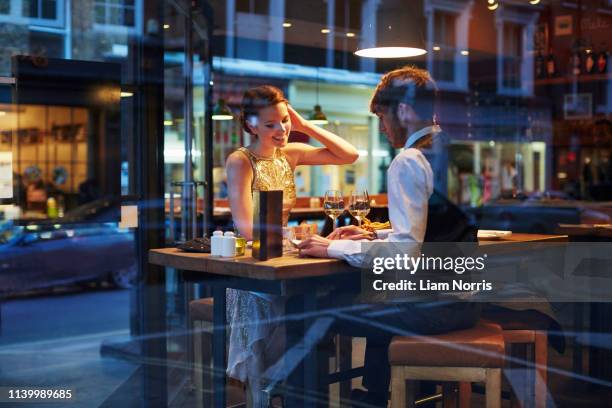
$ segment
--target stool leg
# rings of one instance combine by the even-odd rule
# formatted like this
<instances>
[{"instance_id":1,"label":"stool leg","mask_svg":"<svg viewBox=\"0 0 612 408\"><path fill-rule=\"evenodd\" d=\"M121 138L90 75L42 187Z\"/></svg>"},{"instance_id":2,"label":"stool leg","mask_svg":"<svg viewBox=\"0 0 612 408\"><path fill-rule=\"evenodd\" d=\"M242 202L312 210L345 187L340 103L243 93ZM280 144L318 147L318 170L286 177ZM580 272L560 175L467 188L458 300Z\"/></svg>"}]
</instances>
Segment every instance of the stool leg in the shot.
<instances>
[{"instance_id":1,"label":"stool leg","mask_svg":"<svg viewBox=\"0 0 612 408\"><path fill-rule=\"evenodd\" d=\"M193 324L193 379L195 389L196 403L196 408L203 408L204 405L203 400L203 381L202 372L203 368L202 353L202 340L201 321L194 321Z\"/></svg>"},{"instance_id":2,"label":"stool leg","mask_svg":"<svg viewBox=\"0 0 612 408\"><path fill-rule=\"evenodd\" d=\"M459 382L459 408L470 408L471 406L471 395L472 391L470 382Z\"/></svg>"},{"instance_id":3,"label":"stool leg","mask_svg":"<svg viewBox=\"0 0 612 408\"><path fill-rule=\"evenodd\" d=\"M391 366L391 408L401 408L405 407L406 403L406 380L403 371L403 367L399 366ZM414 394L412 397L414 398Z\"/></svg>"},{"instance_id":4,"label":"stool leg","mask_svg":"<svg viewBox=\"0 0 612 408\"><path fill-rule=\"evenodd\" d=\"M497 368L486 369L486 408L501 408L501 369Z\"/></svg>"},{"instance_id":5,"label":"stool leg","mask_svg":"<svg viewBox=\"0 0 612 408\"><path fill-rule=\"evenodd\" d=\"M213 399L214 395L213 390L212 353L212 333L213 325L209 322L202 322L201 328L202 332L201 334L202 356L201 365L202 363L202 375L201 375L203 387L203 394L202 392L204 408L205 407L213 406Z\"/></svg>"},{"instance_id":6,"label":"stool leg","mask_svg":"<svg viewBox=\"0 0 612 408\"><path fill-rule=\"evenodd\" d=\"M349 370L352 366L352 337L337 335L337 368L341 371ZM350 401L351 384L351 380L350 380L340 382L339 387L339 393L340 401Z\"/></svg>"},{"instance_id":7,"label":"stool leg","mask_svg":"<svg viewBox=\"0 0 612 408\"><path fill-rule=\"evenodd\" d=\"M443 408L450 408L448 407L456 408L457 404L456 382L445 382L442 384L443 404Z\"/></svg>"},{"instance_id":8,"label":"stool leg","mask_svg":"<svg viewBox=\"0 0 612 408\"><path fill-rule=\"evenodd\" d=\"M535 375L535 408L546 408L547 386L547 336L546 332L537 331L535 338L535 362L536 366Z\"/></svg>"}]
</instances>

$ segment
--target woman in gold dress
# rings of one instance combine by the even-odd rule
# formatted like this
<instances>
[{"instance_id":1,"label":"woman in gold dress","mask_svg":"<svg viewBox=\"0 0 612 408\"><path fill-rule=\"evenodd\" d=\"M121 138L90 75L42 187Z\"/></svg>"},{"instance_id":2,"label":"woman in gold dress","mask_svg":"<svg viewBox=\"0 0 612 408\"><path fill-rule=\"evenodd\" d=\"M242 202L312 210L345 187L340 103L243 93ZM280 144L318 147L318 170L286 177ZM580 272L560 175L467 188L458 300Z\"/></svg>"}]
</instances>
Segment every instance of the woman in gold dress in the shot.
<instances>
[{"instance_id":1,"label":"woman in gold dress","mask_svg":"<svg viewBox=\"0 0 612 408\"><path fill-rule=\"evenodd\" d=\"M248 90L243 97L241 120L243 129L254 137L254 142L233 152L227 159L226 168L230 206L234 223L239 233L248 240L252 240L253 226L253 191L283 190L283 224L287 224L289 212L295 203L295 184L293 171L299 165L351 164L358 158L358 151L342 138L305 120L289 105L282 92L274 87L265 85ZM261 374L278 359L284 338L282 325L275 319L284 311L282 298L255 292L227 290L227 311L230 328L227 375L249 384L252 398L258 399L258 393L265 381ZM321 148L302 143L288 143L289 134L292 130L306 134L321 143Z\"/></svg>"}]
</instances>

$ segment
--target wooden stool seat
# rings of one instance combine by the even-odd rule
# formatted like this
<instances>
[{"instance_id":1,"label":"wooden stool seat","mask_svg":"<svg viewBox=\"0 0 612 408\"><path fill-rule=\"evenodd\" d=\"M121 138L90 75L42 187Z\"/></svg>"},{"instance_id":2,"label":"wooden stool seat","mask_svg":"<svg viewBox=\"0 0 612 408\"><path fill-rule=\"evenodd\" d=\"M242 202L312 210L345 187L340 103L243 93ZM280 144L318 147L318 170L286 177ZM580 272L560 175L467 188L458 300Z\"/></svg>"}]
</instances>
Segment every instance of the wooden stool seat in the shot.
<instances>
[{"instance_id":1,"label":"wooden stool seat","mask_svg":"<svg viewBox=\"0 0 612 408\"><path fill-rule=\"evenodd\" d=\"M441 366L448 367L502 367L504 360L504 342L499 325L480 321L473 328L431 336L394 337L389 348L390 365L426 366L431 367Z\"/></svg>"},{"instance_id":2,"label":"wooden stool seat","mask_svg":"<svg viewBox=\"0 0 612 408\"><path fill-rule=\"evenodd\" d=\"M213 313L214 303L213 298L205 298L201 299L194 300L189 303L189 313L191 321L200 321L213 322Z\"/></svg>"},{"instance_id":3,"label":"wooden stool seat","mask_svg":"<svg viewBox=\"0 0 612 408\"><path fill-rule=\"evenodd\" d=\"M472 328L438 335L422 336L394 337L389 347L389 357L392 373L392 408L398 408L406 406L414 407L413 387L406 388L406 380L428 380L445 382L445 394L449 393L448 382L459 382L463 384L474 382L484 382L486 389L486 408L501 408L501 369L504 365L505 345L501 327L494 323L486 322L481 320ZM470 406L469 388L462 387L465 391L460 397L460 406ZM445 395L445 406L454 399Z\"/></svg>"}]
</instances>

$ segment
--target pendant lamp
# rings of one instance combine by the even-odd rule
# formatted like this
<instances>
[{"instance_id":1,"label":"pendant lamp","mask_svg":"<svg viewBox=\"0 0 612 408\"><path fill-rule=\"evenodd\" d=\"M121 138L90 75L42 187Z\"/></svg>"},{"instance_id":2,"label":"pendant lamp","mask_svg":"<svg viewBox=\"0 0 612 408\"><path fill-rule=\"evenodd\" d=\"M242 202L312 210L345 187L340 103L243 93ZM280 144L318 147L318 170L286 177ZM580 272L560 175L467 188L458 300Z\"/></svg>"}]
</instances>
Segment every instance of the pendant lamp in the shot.
<instances>
[{"instance_id":1,"label":"pendant lamp","mask_svg":"<svg viewBox=\"0 0 612 408\"><path fill-rule=\"evenodd\" d=\"M317 67L316 84L316 103L313 110L309 116L309 122L316 125L327 125L329 122L325 114L323 113L321 105L319 103L319 72Z\"/></svg>"},{"instance_id":2,"label":"pendant lamp","mask_svg":"<svg viewBox=\"0 0 612 408\"><path fill-rule=\"evenodd\" d=\"M310 122L317 125L327 125L329 122L320 105L316 104L314 108L309 117L309 122Z\"/></svg>"},{"instance_id":3,"label":"pendant lamp","mask_svg":"<svg viewBox=\"0 0 612 408\"><path fill-rule=\"evenodd\" d=\"M420 56L426 53L426 23L422 2L408 2L400 0L382 0L376 7L376 12L367 17L360 36L361 40L359 47L354 53L360 57L373 58L404 58Z\"/></svg>"},{"instance_id":4,"label":"pendant lamp","mask_svg":"<svg viewBox=\"0 0 612 408\"><path fill-rule=\"evenodd\" d=\"M228 120L233 120L233 115L230 109L227 105L225 100L221 98L213 108L212 119L217 121Z\"/></svg>"}]
</instances>

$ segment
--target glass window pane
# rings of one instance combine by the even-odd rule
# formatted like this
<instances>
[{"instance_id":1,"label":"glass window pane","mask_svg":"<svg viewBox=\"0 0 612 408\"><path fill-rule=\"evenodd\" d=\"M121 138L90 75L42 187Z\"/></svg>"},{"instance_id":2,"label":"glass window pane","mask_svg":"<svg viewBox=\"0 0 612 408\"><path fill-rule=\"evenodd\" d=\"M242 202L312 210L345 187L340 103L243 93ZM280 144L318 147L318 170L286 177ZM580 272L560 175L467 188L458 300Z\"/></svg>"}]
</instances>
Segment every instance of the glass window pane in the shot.
<instances>
[{"instance_id":1,"label":"glass window pane","mask_svg":"<svg viewBox=\"0 0 612 408\"><path fill-rule=\"evenodd\" d=\"M42 0L42 18L55 20L57 17L57 4L56 0Z\"/></svg>"},{"instance_id":2,"label":"glass window pane","mask_svg":"<svg viewBox=\"0 0 612 408\"><path fill-rule=\"evenodd\" d=\"M131 9L128 8L124 10L124 17L123 24L127 26L133 27L135 23L134 20L134 11Z\"/></svg>"},{"instance_id":3,"label":"glass window pane","mask_svg":"<svg viewBox=\"0 0 612 408\"><path fill-rule=\"evenodd\" d=\"M10 12L10 0L0 0L0 14L9 14Z\"/></svg>"}]
</instances>

